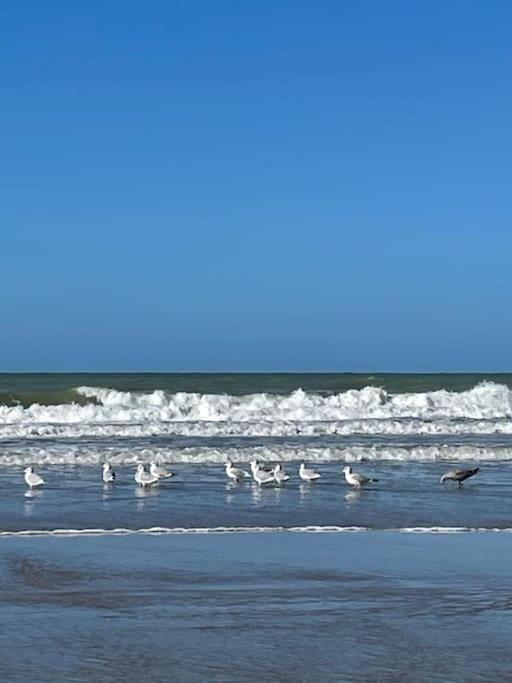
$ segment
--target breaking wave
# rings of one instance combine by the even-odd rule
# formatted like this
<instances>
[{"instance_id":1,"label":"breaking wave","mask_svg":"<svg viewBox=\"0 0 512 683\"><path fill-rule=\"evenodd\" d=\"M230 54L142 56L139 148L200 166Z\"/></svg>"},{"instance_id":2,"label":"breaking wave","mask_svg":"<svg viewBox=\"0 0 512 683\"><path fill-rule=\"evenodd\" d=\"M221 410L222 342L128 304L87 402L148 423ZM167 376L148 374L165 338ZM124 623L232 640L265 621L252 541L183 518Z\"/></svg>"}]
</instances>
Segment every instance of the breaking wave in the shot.
<instances>
[{"instance_id":1,"label":"breaking wave","mask_svg":"<svg viewBox=\"0 0 512 683\"><path fill-rule=\"evenodd\" d=\"M281 462L296 463L303 460L316 464L374 462L390 462L399 463L416 462L429 463L444 462L448 463L501 462L512 461L512 446L445 446L439 445L410 447L388 446L313 447L309 446L284 447L279 445L217 448L193 447L178 448L160 447L110 447L75 444L71 445L53 444L45 448L39 446L5 446L0 455L0 467L23 467L27 465L44 466L48 465L99 466L107 459L114 466L134 466L140 462L148 463L154 460L167 465L223 465L228 458L237 463L248 463L255 458L262 462L269 463Z\"/></svg>"},{"instance_id":2,"label":"breaking wave","mask_svg":"<svg viewBox=\"0 0 512 683\"><path fill-rule=\"evenodd\" d=\"M239 396L225 394L169 393L158 389L149 393L120 391L112 389L82 386L66 392L66 402L49 404L33 403L28 406L7 404L0 405L0 438L33 437L126 436L168 435L211 436L221 435L254 436L381 434L512 434L512 392L506 385L484 382L463 393L441 390L428 392L391 394L381 388L367 387L326 396L297 390L287 395L261 393Z\"/></svg>"}]
</instances>

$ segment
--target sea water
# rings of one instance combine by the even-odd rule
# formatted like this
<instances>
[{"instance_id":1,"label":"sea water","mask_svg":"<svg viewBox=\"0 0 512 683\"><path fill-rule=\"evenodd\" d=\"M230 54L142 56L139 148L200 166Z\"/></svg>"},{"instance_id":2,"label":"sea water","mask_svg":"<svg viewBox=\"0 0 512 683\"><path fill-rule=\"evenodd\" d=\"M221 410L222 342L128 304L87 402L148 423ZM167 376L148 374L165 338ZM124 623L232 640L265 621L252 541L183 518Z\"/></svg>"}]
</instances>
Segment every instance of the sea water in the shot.
<instances>
[{"instance_id":1,"label":"sea water","mask_svg":"<svg viewBox=\"0 0 512 683\"><path fill-rule=\"evenodd\" d=\"M512 552L512 375L64 375L0 375L0 659L1 680L76 681L305 681L503 681L510 675L510 594L508 577ZM228 458L246 469L251 459L282 464L291 477L283 486L257 486L250 478L237 484L226 479L223 465ZM175 474L152 489L142 489L134 482L135 464L155 460ZM441 474L456 466L480 467L480 472L459 487L453 483L440 484ZM359 492L346 485L341 471L344 464L378 480ZM41 490L28 491L21 470L32 464L47 482ZM297 473L302 460L322 475L313 485L301 481ZM103 462L112 463L117 483L105 486L100 475Z\"/></svg>"},{"instance_id":2,"label":"sea water","mask_svg":"<svg viewBox=\"0 0 512 683\"><path fill-rule=\"evenodd\" d=\"M322 527L380 529L436 528L505 529L512 527L512 375L273 375L177 375L155 374L96 375L5 375L0 375L0 532L93 528L138 530L158 526L166 529ZM245 468L254 457L264 463L282 462L291 479L282 486L259 487L250 480L236 485L226 479L223 465L228 458ZM137 487L133 478L136 464L153 460L172 469L176 476L148 492ZM340 469L346 463L379 481L363 492L352 491L345 483ZM480 467L480 472L460 489L452 483L439 484L442 473L455 466ZM33 465L48 483L42 490L27 494L21 471L27 465ZM297 475L301 460L316 468L322 477L313 485L303 483ZM118 475L115 486L102 486L101 465L108 460Z\"/></svg>"}]
</instances>

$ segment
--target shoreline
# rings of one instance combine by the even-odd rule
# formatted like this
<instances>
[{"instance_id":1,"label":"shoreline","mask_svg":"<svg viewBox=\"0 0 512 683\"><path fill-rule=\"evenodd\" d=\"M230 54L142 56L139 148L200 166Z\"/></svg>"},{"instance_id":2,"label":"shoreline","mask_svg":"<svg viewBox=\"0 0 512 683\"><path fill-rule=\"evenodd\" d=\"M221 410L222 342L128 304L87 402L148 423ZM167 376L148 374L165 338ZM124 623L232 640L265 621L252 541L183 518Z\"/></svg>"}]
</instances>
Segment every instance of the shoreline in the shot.
<instances>
[{"instance_id":1,"label":"shoreline","mask_svg":"<svg viewBox=\"0 0 512 683\"><path fill-rule=\"evenodd\" d=\"M512 533L512 527L441 527L437 526L423 527L382 528L351 526L344 527L328 526L268 527L248 527L244 526L236 527L198 527L194 528L180 527L162 527L157 526L153 527L131 529L122 527L109 529L95 528L85 528L31 529L15 531L0 531L0 539L15 538L70 538L93 537L156 536L217 536L224 535L228 536L245 534L256 535L278 534L286 535L290 534L321 535L369 534L386 535L398 534L403 535L429 535L438 536L442 535L507 534Z\"/></svg>"}]
</instances>

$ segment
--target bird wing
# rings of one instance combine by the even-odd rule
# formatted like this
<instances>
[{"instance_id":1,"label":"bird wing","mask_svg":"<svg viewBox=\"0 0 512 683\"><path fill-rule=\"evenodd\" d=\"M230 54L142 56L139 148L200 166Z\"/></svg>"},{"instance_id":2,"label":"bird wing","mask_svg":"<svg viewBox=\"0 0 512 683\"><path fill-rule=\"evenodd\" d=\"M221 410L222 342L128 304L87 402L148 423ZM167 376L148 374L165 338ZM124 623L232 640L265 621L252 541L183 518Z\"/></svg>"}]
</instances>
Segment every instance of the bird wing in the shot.
<instances>
[{"instance_id":1,"label":"bird wing","mask_svg":"<svg viewBox=\"0 0 512 683\"><path fill-rule=\"evenodd\" d=\"M260 470L260 477L263 482L266 482L274 480L274 476L273 472L269 472L264 470Z\"/></svg>"}]
</instances>

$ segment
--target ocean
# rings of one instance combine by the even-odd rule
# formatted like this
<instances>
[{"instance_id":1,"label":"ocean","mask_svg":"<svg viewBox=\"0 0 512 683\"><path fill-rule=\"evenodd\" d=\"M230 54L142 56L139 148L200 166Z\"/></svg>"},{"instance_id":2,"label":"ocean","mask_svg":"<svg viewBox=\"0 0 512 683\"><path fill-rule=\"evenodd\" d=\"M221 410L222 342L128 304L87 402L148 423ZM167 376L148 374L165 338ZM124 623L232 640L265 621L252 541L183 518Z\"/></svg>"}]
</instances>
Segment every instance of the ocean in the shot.
<instances>
[{"instance_id":1,"label":"ocean","mask_svg":"<svg viewBox=\"0 0 512 683\"><path fill-rule=\"evenodd\" d=\"M6 488L0 504L0 529L4 532L74 528L137 529L153 527L190 529L218 528L351 527L397 529L424 527L507 528L512 525L512 510L507 493L512 482L512 375L461 375L344 374L0 374L0 483ZM282 462L291 479L282 487L258 487L249 482L233 486L226 480L223 465L227 459L245 465L255 458L264 463ZM176 476L156 490L140 492L133 479L136 463L153 461L171 467ZM438 484L442 473L453 466L480 466L481 472L463 487L472 496L453 495L455 486ZM345 462L380 481L361 494L349 490L340 471ZM27 499L21 471L30 464L48 480L46 488ZM301 460L313 465L322 476L314 486L303 485L296 473ZM117 485L104 490L101 484L101 464L108 460L117 473Z\"/></svg>"},{"instance_id":2,"label":"ocean","mask_svg":"<svg viewBox=\"0 0 512 683\"><path fill-rule=\"evenodd\" d=\"M0 679L9 680L234 682L246 678L264 682L411 681L495 681L509 676L510 612L512 593L507 582L512 552L512 375L292 374L4 374L0 376L0 601L4 627L0 635ZM228 458L246 470L251 459L282 464L291 478L283 485L257 486L250 478L237 483L227 480L223 465ZM156 460L176 475L147 490L134 484L135 465ZM348 487L340 470L345 463L378 480L359 492ZM461 487L439 481L442 474L457 465L481 469ZM27 491L22 468L30 464L46 479L44 488ZM303 460L321 475L312 485L298 478L298 466ZM118 478L113 486L102 483L102 463L110 461Z\"/></svg>"}]
</instances>

